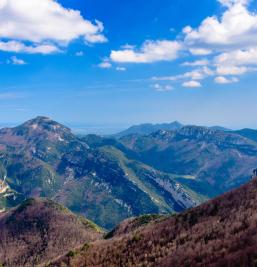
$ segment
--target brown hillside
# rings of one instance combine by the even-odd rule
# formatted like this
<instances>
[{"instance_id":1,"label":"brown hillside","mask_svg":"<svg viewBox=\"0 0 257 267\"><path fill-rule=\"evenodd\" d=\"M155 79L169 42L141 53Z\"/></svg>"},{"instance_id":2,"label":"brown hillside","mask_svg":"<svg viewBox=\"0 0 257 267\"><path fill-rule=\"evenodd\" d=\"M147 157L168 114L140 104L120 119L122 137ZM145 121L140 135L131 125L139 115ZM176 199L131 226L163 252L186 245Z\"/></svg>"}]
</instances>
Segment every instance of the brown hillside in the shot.
<instances>
[{"instance_id":1,"label":"brown hillside","mask_svg":"<svg viewBox=\"0 0 257 267\"><path fill-rule=\"evenodd\" d=\"M77 247L87 242L101 238L102 234L96 226L87 220L78 217L62 206L57 204L52 201L44 199L31 199L26 201L17 208L5 213L0 214L0 264L6 267L25 266L32 266L47 261L67 252L71 248Z\"/></svg>"},{"instance_id":2,"label":"brown hillside","mask_svg":"<svg viewBox=\"0 0 257 267\"><path fill-rule=\"evenodd\" d=\"M177 267L186 266L190 267L199 266L223 266L240 267L257 265L257 180L256 178L248 184L198 207L181 214L159 221L153 221L145 226L142 226L127 234L115 236L111 239L107 240L97 241L70 254L63 257L48 266L63 267L67 266L78 267L89 267L140 266Z\"/></svg>"}]
</instances>

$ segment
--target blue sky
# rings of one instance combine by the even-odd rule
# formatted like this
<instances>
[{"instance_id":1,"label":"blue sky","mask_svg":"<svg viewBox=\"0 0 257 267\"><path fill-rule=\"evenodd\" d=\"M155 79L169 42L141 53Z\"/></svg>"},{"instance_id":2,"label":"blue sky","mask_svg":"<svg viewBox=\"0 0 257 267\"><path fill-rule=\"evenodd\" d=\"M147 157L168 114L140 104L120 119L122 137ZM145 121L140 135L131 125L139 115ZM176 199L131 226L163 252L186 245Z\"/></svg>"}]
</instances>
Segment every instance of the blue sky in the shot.
<instances>
[{"instance_id":1,"label":"blue sky","mask_svg":"<svg viewBox=\"0 0 257 267\"><path fill-rule=\"evenodd\" d=\"M93 129L105 128L109 132L134 124L149 122L157 123L177 120L187 124L212 125L221 125L233 128L241 128L246 127L257 128L257 120L254 115L257 111L256 101L257 97L257 1L239 0L148 0L119 1L115 0L72 0L60 0L56 2L52 0L1 0L0 8L0 124L21 122L38 115L45 115L74 127L87 127Z\"/></svg>"}]
</instances>

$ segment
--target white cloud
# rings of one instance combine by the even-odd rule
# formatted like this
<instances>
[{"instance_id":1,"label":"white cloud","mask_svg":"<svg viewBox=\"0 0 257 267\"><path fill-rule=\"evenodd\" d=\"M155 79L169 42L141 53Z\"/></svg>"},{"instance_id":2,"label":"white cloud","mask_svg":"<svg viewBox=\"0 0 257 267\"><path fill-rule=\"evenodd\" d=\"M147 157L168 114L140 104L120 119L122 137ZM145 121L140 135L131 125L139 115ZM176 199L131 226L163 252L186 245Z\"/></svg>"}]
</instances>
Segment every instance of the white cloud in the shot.
<instances>
[{"instance_id":1,"label":"white cloud","mask_svg":"<svg viewBox=\"0 0 257 267\"><path fill-rule=\"evenodd\" d=\"M22 45L29 50L28 53L41 53L45 54L58 51L56 45L63 46L68 44L73 40L80 38L83 38L86 43L98 43L105 42L106 38L102 33L104 29L103 24L98 21L92 22L83 18L79 11L64 8L57 1L51 0L1 0L0 11L0 38L7 40L16 42L18 44ZM29 42L33 45L27 46L21 42ZM23 49L15 49L19 52L23 52ZM10 45L10 41L5 43Z\"/></svg>"},{"instance_id":2,"label":"white cloud","mask_svg":"<svg viewBox=\"0 0 257 267\"><path fill-rule=\"evenodd\" d=\"M242 47L247 48L254 45L257 45L257 14L249 11L246 5L248 1L240 0L220 0L221 3L227 7L227 9L224 13L220 19L215 16L209 17L205 19L197 29L194 29L189 26L184 28L185 38L186 43L190 46L204 46L208 49L213 48L220 50L222 48Z\"/></svg>"},{"instance_id":3,"label":"white cloud","mask_svg":"<svg viewBox=\"0 0 257 267\"><path fill-rule=\"evenodd\" d=\"M119 71L124 71L122 72L126 71L126 68L124 67L116 67L116 70Z\"/></svg>"},{"instance_id":4,"label":"white cloud","mask_svg":"<svg viewBox=\"0 0 257 267\"><path fill-rule=\"evenodd\" d=\"M106 69L110 69L112 67L111 63L110 63L106 61L103 62L99 64L98 65L99 68Z\"/></svg>"},{"instance_id":5,"label":"white cloud","mask_svg":"<svg viewBox=\"0 0 257 267\"><path fill-rule=\"evenodd\" d=\"M215 83L222 84L224 84L235 83L239 81L236 77L228 78L223 76L219 76L214 79Z\"/></svg>"},{"instance_id":6,"label":"white cloud","mask_svg":"<svg viewBox=\"0 0 257 267\"><path fill-rule=\"evenodd\" d=\"M213 51L211 49L201 48L189 48L189 50L192 55L199 56L203 56L212 54Z\"/></svg>"},{"instance_id":7,"label":"white cloud","mask_svg":"<svg viewBox=\"0 0 257 267\"><path fill-rule=\"evenodd\" d=\"M136 47L133 45L126 44L120 47L123 49L126 50L132 50Z\"/></svg>"},{"instance_id":8,"label":"white cloud","mask_svg":"<svg viewBox=\"0 0 257 267\"><path fill-rule=\"evenodd\" d=\"M249 3L249 0L218 0L221 4L225 6L230 7L236 4L238 4L245 5Z\"/></svg>"},{"instance_id":9,"label":"white cloud","mask_svg":"<svg viewBox=\"0 0 257 267\"><path fill-rule=\"evenodd\" d=\"M28 64L23 60L22 59L15 57L17 56L13 56L10 58L11 59L7 61L8 64L19 65L23 65Z\"/></svg>"},{"instance_id":10,"label":"white cloud","mask_svg":"<svg viewBox=\"0 0 257 267\"><path fill-rule=\"evenodd\" d=\"M152 86L156 91L161 92L165 92L172 91L174 88L170 85L162 85L158 83L157 83Z\"/></svg>"},{"instance_id":11,"label":"white cloud","mask_svg":"<svg viewBox=\"0 0 257 267\"><path fill-rule=\"evenodd\" d=\"M218 73L216 74L223 75L241 75L247 73L250 69L244 66L243 67L231 66L224 66L220 65L219 67L218 65L216 72Z\"/></svg>"},{"instance_id":12,"label":"white cloud","mask_svg":"<svg viewBox=\"0 0 257 267\"><path fill-rule=\"evenodd\" d=\"M224 13L219 17L215 16L209 17L203 20L199 27L195 28L188 26L183 29L184 37L184 44L193 56L208 55L207 59L209 64L210 74L204 73L198 69L180 75L169 77L172 80L189 78L193 80L201 80L213 75L218 76L213 80L218 83L227 83L238 82L238 79L234 77L230 78L223 76L242 75L249 72L257 71L257 13L248 11L248 5L251 0L218 0L225 8ZM185 62L182 66L189 66L193 67L198 66L207 66L206 62L205 62L200 59L192 62Z\"/></svg>"},{"instance_id":13,"label":"white cloud","mask_svg":"<svg viewBox=\"0 0 257 267\"><path fill-rule=\"evenodd\" d=\"M190 81L185 82L181 85L184 87L191 88L197 88L202 87L201 83L197 81L192 80Z\"/></svg>"},{"instance_id":14,"label":"white cloud","mask_svg":"<svg viewBox=\"0 0 257 267\"><path fill-rule=\"evenodd\" d=\"M132 63L150 63L160 61L168 61L176 59L178 56L179 52L182 48L182 44L176 41L171 41L165 40L161 41L160 40L156 41L146 41L138 51L134 48L129 48L117 51L112 51L110 56L111 60L115 62Z\"/></svg>"},{"instance_id":15,"label":"white cloud","mask_svg":"<svg viewBox=\"0 0 257 267\"><path fill-rule=\"evenodd\" d=\"M239 49L224 53L221 54L215 58L215 62L216 64L229 65L234 65L238 66L243 65L257 65L257 46L255 47L254 47L244 50Z\"/></svg>"},{"instance_id":16,"label":"white cloud","mask_svg":"<svg viewBox=\"0 0 257 267\"><path fill-rule=\"evenodd\" d=\"M3 51L7 52L24 53L32 54L36 53L41 54L49 54L53 53L60 52L59 48L54 45L46 45L48 44L42 45L34 45L28 46L24 44L21 42L14 41L10 41L4 42L0 41L0 50Z\"/></svg>"},{"instance_id":17,"label":"white cloud","mask_svg":"<svg viewBox=\"0 0 257 267\"><path fill-rule=\"evenodd\" d=\"M244 50L237 49L237 50L232 51L223 53L218 56L214 58L214 63L217 67L217 73L220 75L241 75L249 72L256 71L257 71L257 47L252 47L252 48Z\"/></svg>"},{"instance_id":18,"label":"white cloud","mask_svg":"<svg viewBox=\"0 0 257 267\"><path fill-rule=\"evenodd\" d=\"M205 66L209 64L209 60L207 59L199 59L201 60L197 60L192 62L186 62L182 63L182 66L189 66L193 67L198 66Z\"/></svg>"},{"instance_id":19,"label":"white cloud","mask_svg":"<svg viewBox=\"0 0 257 267\"><path fill-rule=\"evenodd\" d=\"M84 52L83 51L79 51L75 53L75 56L80 57L84 56Z\"/></svg>"},{"instance_id":20,"label":"white cloud","mask_svg":"<svg viewBox=\"0 0 257 267\"><path fill-rule=\"evenodd\" d=\"M156 77L151 78L154 80L164 81L165 80L175 81L178 80L189 79L187 78L194 80L202 80L210 76L214 75L214 72L209 68L205 66L204 67L195 69L191 71L181 74L172 76Z\"/></svg>"}]
</instances>

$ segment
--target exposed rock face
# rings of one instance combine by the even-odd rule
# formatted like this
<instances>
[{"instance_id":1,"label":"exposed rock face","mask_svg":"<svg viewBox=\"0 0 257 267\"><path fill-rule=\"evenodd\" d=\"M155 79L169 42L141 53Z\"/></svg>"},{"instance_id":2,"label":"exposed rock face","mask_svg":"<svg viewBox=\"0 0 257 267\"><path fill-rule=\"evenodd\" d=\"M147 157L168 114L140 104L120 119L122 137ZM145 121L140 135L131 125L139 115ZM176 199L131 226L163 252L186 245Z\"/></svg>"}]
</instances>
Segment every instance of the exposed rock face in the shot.
<instances>
[{"instance_id":1,"label":"exposed rock face","mask_svg":"<svg viewBox=\"0 0 257 267\"><path fill-rule=\"evenodd\" d=\"M68 252L70 250L86 243L91 242L102 237L101 230L85 219L78 217L65 208L49 200L43 199L29 199L18 207L10 211L0 215L0 263L7 267L24 266L34 266Z\"/></svg>"},{"instance_id":2,"label":"exposed rock face","mask_svg":"<svg viewBox=\"0 0 257 267\"><path fill-rule=\"evenodd\" d=\"M225 131L221 131L204 127L192 126L185 126L178 130L174 131L167 131L161 130L150 135L142 136L135 135L123 137L119 140L126 148L131 150L135 153L134 157L143 162L167 173L182 174L193 177L193 179L178 179L179 182L187 186L193 190L199 192L208 196L213 197L239 186L248 181L251 175L251 171L257 164L257 143L252 140L235 133Z\"/></svg>"},{"instance_id":3,"label":"exposed rock face","mask_svg":"<svg viewBox=\"0 0 257 267\"><path fill-rule=\"evenodd\" d=\"M4 210L21 203L24 199L32 197L48 197L68 207L73 211L84 215L106 229L110 229L126 218L147 213L164 213L177 212L201 203L196 194L193 194L171 177L133 160L129 160L123 152L118 149L96 147L93 142L87 143L88 138L83 139L71 133L70 129L46 117L38 117L14 128L8 128L0 130L0 180L5 180L7 191L0 193L0 210Z\"/></svg>"}]
</instances>

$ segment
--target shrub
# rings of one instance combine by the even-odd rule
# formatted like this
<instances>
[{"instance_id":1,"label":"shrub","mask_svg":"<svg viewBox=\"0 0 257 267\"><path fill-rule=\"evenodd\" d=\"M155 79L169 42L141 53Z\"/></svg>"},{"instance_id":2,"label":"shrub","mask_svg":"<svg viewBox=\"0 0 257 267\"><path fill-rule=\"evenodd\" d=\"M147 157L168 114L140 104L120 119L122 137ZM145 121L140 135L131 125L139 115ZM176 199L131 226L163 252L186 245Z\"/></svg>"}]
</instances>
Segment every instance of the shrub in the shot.
<instances>
[{"instance_id":1,"label":"shrub","mask_svg":"<svg viewBox=\"0 0 257 267\"><path fill-rule=\"evenodd\" d=\"M76 252L71 250L71 252L70 250L67 254L68 257L75 257L76 256Z\"/></svg>"}]
</instances>

